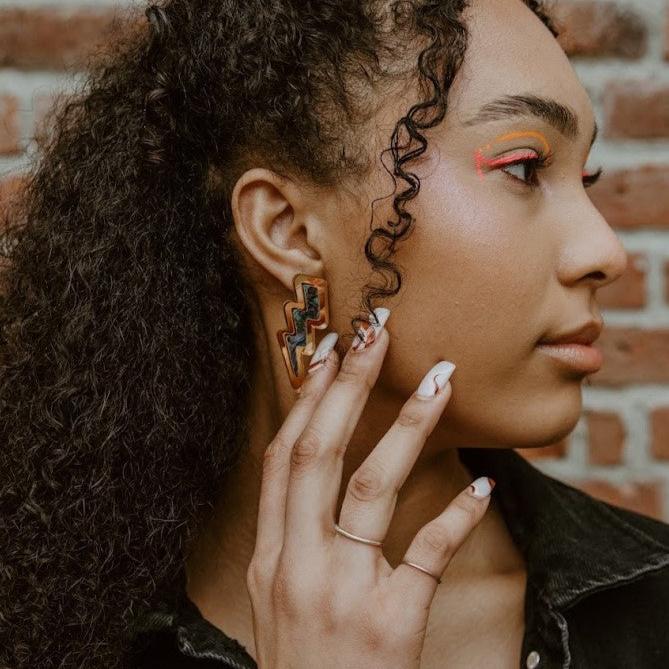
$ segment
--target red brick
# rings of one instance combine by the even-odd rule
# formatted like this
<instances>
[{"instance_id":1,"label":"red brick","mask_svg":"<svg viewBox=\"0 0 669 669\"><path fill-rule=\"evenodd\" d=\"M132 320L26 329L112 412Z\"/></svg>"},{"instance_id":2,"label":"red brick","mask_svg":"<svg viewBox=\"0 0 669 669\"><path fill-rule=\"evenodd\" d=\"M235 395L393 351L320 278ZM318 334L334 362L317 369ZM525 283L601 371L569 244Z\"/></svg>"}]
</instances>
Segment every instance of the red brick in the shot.
<instances>
[{"instance_id":1,"label":"red brick","mask_svg":"<svg viewBox=\"0 0 669 669\"><path fill-rule=\"evenodd\" d=\"M648 164L630 169L623 169L605 173L597 184L591 187L588 191L593 202L610 225L622 229L639 229L652 228L669 229L669 165L652 165Z\"/></svg>"},{"instance_id":2,"label":"red brick","mask_svg":"<svg viewBox=\"0 0 669 669\"><path fill-rule=\"evenodd\" d=\"M669 84L650 81L625 80L609 82L604 90L603 103L605 120L604 135L609 138L628 138L641 139L669 137Z\"/></svg>"},{"instance_id":3,"label":"red brick","mask_svg":"<svg viewBox=\"0 0 669 669\"><path fill-rule=\"evenodd\" d=\"M520 454L528 460L531 461L549 459L560 459L566 457L568 446L568 441L566 438L558 442L543 447L535 448L520 448L514 449Z\"/></svg>"},{"instance_id":4,"label":"red brick","mask_svg":"<svg viewBox=\"0 0 669 669\"><path fill-rule=\"evenodd\" d=\"M603 308L618 309L635 309L646 306L647 282L647 256L642 253L629 254L627 268L624 274L617 280L601 289L598 293L598 302Z\"/></svg>"},{"instance_id":5,"label":"red brick","mask_svg":"<svg viewBox=\"0 0 669 669\"><path fill-rule=\"evenodd\" d=\"M607 481L595 479L588 479L584 480L571 480L566 482L605 502L663 520L663 501L662 484L659 480L651 481L626 482L621 484L614 484Z\"/></svg>"},{"instance_id":6,"label":"red brick","mask_svg":"<svg viewBox=\"0 0 669 669\"><path fill-rule=\"evenodd\" d=\"M24 69L40 69L55 70L73 67L78 68L84 66L88 55L99 45L112 42L116 32L122 25L113 24L114 19L119 15L117 9L85 7L74 10L54 6L30 9L16 8L0 8L0 67L14 67Z\"/></svg>"},{"instance_id":7,"label":"red brick","mask_svg":"<svg viewBox=\"0 0 669 669\"><path fill-rule=\"evenodd\" d=\"M661 460L669 460L669 407L655 409L651 414L651 451L654 458Z\"/></svg>"},{"instance_id":8,"label":"red brick","mask_svg":"<svg viewBox=\"0 0 669 669\"><path fill-rule=\"evenodd\" d=\"M0 95L0 154L16 154L21 153L20 138L21 140L19 113L19 103L16 97L9 95Z\"/></svg>"},{"instance_id":9,"label":"red brick","mask_svg":"<svg viewBox=\"0 0 669 669\"><path fill-rule=\"evenodd\" d=\"M612 56L620 58L633 59L639 58L646 52L647 40L647 31L643 20L635 13L614 3L597 1L598 2L556 2L551 10L559 25L560 33L558 40L568 55L591 57Z\"/></svg>"},{"instance_id":10,"label":"red brick","mask_svg":"<svg viewBox=\"0 0 669 669\"><path fill-rule=\"evenodd\" d=\"M641 329L606 326L600 338L595 345L603 351L605 362L600 371L589 376L593 385L617 387L633 383L669 383L669 329Z\"/></svg>"},{"instance_id":11,"label":"red brick","mask_svg":"<svg viewBox=\"0 0 669 669\"><path fill-rule=\"evenodd\" d=\"M626 429L621 417L613 412L596 411L590 410L585 412L588 427L589 463L596 465L612 465L621 463L625 445Z\"/></svg>"}]
</instances>

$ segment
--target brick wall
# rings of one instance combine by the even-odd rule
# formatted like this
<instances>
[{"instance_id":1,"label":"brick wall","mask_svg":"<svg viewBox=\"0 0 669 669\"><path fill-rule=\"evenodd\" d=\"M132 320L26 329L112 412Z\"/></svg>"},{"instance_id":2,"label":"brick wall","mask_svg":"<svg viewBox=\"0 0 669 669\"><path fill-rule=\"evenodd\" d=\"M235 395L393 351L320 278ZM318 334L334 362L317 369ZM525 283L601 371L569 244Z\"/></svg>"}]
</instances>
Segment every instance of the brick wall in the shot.
<instances>
[{"instance_id":1,"label":"brick wall","mask_svg":"<svg viewBox=\"0 0 669 669\"><path fill-rule=\"evenodd\" d=\"M629 252L628 270L621 279L598 292L606 327L599 342L607 360L601 371L591 377L592 385L584 385L584 412L578 426L564 443L526 455L545 471L578 486L601 498L669 521L669 0L636 0L557 2L553 4L565 30L560 40L593 101L601 132L591 154L587 169L604 166L603 180L588 192Z\"/></svg>"},{"instance_id":2,"label":"brick wall","mask_svg":"<svg viewBox=\"0 0 669 669\"><path fill-rule=\"evenodd\" d=\"M601 342L607 364L584 387L584 415L574 431L565 441L539 450L523 451L539 468L608 501L669 521L669 0L554 1L554 7L565 29L561 41L591 96L602 132L592 152L588 168L605 167L605 176L589 193L628 249L631 258L626 276L600 292L606 326ZM32 138L54 93L76 84L90 51L113 35L117 4L114 0L80 3L59 0L0 0L0 205L20 184L20 174L35 153Z\"/></svg>"}]
</instances>

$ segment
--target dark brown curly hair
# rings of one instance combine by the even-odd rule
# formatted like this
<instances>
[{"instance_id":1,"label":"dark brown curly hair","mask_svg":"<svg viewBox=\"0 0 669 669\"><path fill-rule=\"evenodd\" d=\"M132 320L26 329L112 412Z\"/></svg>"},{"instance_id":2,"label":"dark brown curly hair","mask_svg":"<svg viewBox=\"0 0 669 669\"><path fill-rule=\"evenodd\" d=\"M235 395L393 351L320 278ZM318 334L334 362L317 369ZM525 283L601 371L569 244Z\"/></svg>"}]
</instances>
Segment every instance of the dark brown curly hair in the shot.
<instances>
[{"instance_id":1,"label":"dark brown curly hair","mask_svg":"<svg viewBox=\"0 0 669 669\"><path fill-rule=\"evenodd\" d=\"M255 351L248 335L251 305L234 248L227 235L233 223L228 199L235 181L247 168L260 165L322 185L353 183L368 174L374 162L361 135L384 101L384 85L400 76L389 67L408 44L418 46L417 64L408 75L423 95L397 123L384 153L391 153L395 220L371 231L363 252L382 281L362 287L361 314L351 320L352 332L374 306L372 301L399 293L402 277L389 258L414 221L405 205L419 193L420 181L406 166L427 150L423 130L437 125L446 115L448 90L465 56L468 33L461 16L469 0L167 0L140 10L127 10L129 28L113 49L97 54L79 91L61 100L51 114L52 133L40 138L40 151L18 202L8 212L3 226L0 325L0 668L123 667L131 621L146 607L170 606L183 587L187 548L218 493L223 474L235 464L246 442L245 410L249 397ZM538 0L524 0L556 37L558 32ZM397 178L407 185L397 193Z\"/></svg>"}]
</instances>

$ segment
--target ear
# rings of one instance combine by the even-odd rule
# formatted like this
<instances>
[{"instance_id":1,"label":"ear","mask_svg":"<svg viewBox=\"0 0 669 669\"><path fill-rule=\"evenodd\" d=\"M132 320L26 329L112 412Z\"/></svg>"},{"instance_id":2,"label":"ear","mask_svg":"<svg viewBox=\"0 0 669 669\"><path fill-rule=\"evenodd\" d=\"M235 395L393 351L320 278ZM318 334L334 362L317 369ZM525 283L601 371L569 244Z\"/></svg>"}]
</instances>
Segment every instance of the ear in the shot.
<instances>
[{"instance_id":1,"label":"ear","mask_svg":"<svg viewBox=\"0 0 669 669\"><path fill-rule=\"evenodd\" d=\"M313 208L313 193L305 186L265 168L253 168L243 173L234 186L231 197L231 205L235 229L240 241L254 260L284 285L288 290L293 291L293 277L300 272L322 277L324 268L321 256L314 244L318 243L321 222Z\"/></svg>"}]
</instances>

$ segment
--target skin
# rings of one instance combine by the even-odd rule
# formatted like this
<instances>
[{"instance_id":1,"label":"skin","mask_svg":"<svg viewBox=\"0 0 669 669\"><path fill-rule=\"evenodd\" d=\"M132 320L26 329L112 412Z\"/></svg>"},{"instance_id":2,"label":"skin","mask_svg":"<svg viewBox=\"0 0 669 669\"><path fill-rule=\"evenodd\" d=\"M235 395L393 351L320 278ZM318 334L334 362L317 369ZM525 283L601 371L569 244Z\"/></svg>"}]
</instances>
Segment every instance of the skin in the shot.
<instances>
[{"instance_id":1,"label":"skin","mask_svg":"<svg viewBox=\"0 0 669 669\"><path fill-rule=\"evenodd\" d=\"M390 342L382 367L346 448L337 511L341 508L348 479L379 442L425 374L440 359L457 365L451 380L452 394L400 491L382 552L392 567L400 563L417 532L440 513L473 478L457 458L456 447L527 448L547 445L571 433L581 415L583 374L563 368L535 347L538 340L600 317L596 290L620 278L628 259L623 246L589 198L582 182L594 124L593 105L564 53L541 22L519 0L476 0L465 15L471 34L466 58L449 94L449 113L440 125L428 131L428 153L409 167L421 178L421 194L408 205L417 222L411 236L400 243L392 260L401 267L405 279L400 295L382 305L392 309L386 327ZM274 333L284 328L283 301L294 298L292 279L299 272L328 279L330 307L329 331L348 332L350 316L356 312L360 288L369 277L363 246L368 230L372 198L392 192L392 185L380 162L361 189L321 189L259 167L246 171L233 191L234 232L258 305L255 331L259 354L249 415L253 427L248 451L223 484L223 492L188 561L188 592L206 618L255 652L251 607L245 575L255 546L263 453L296 402ZM524 563L508 532L493 497L487 512L451 560L432 602L421 667L470 666L476 660L489 666L518 666L523 629ZM463 126L481 105L501 95L518 93L551 97L571 107L579 121L579 136L569 140L542 119L528 116ZM520 166L477 170L476 151L494 143L486 157L541 152L542 135L554 153L553 163L538 175L540 186L532 189L521 182L527 172ZM380 151L411 97L389 98L375 122ZM375 226L393 218L388 198L375 205ZM356 526L356 533L379 538L375 533ZM495 142L509 132L518 136Z\"/></svg>"}]
</instances>

